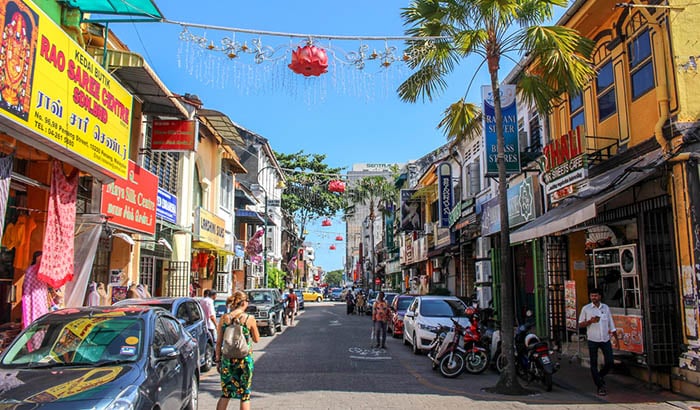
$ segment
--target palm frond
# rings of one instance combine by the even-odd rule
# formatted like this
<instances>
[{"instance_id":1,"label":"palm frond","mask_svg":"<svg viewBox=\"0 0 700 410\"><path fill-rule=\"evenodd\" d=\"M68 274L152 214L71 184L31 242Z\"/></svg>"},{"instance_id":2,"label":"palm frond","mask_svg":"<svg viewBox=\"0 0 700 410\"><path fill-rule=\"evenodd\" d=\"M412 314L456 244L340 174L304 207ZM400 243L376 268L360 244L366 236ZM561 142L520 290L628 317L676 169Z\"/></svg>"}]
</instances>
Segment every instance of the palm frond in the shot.
<instances>
[{"instance_id":1,"label":"palm frond","mask_svg":"<svg viewBox=\"0 0 700 410\"><path fill-rule=\"evenodd\" d=\"M452 104L444 111L444 115L439 123L437 128L442 130L447 139L456 143L474 138L478 138L482 132L482 114L479 106L472 103L468 103L463 99Z\"/></svg>"},{"instance_id":2,"label":"palm frond","mask_svg":"<svg viewBox=\"0 0 700 410\"><path fill-rule=\"evenodd\" d=\"M437 66L424 66L419 69L408 77L403 83L399 85L398 90L399 97L404 101L415 103L419 97L424 101L432 101L433 97L442 92L446 89L447 85L444 73L439 70Z\"/></svg>"}]
</instances>

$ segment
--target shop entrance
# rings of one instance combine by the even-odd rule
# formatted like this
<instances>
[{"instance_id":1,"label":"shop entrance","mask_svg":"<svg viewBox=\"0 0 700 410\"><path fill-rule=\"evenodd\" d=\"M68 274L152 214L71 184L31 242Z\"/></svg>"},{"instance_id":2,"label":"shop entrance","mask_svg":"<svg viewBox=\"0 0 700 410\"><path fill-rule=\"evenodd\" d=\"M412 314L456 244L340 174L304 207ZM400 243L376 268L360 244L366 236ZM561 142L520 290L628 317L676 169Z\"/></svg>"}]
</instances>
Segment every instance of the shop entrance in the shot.
<instances>
[{"instance_id":1,"label":"shop entrance","mask_svg":"<svg viewBox=\"0 0 700 410\"><path fill-rule=\"evenodd\" d=\"M566 340L566 328L565 305L564 292L565 294L565 282L568 278L568 246L566 237L560 236L551 236L546 238L546 247L545 251L547 268L547 306L549 313L549 321L550 339L557 341L561 341Z\"/></svg>"}]
</instances>

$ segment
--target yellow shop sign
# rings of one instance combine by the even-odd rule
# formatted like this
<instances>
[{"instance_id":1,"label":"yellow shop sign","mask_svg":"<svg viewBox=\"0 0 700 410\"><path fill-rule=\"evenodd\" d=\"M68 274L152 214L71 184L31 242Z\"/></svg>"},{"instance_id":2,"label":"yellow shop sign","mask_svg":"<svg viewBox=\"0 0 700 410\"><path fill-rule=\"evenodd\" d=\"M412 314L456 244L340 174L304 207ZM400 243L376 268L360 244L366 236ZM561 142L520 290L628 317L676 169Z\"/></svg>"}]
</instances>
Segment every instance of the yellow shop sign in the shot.
<instances>
[{"instance_id":1,"label":"yellow shop sign","mask_svg":"<svg viewBox=\"0 0 700 410\"><path fill-rule=\"evenodd\" d=\"M64 149L99 166L110 173L123 178L127 176L132 104L132 96L104 69L41 10L30 1L14 0L0 0L0 20L3 24L0 64L0 116L16 123Z\"/></svg>"},{"instance_id":2,"label":"yellow shop sign","mask_svg":"<svg viewBox=\"0 0 700 410\"><path fill-rule=\"evenodd\" d=\"M195 210L195 228L194 232L200 241L206 242L218 248L223 249L225 246L225 233L226 231L225 220L210 212L200 207Z\"/></svg>"}]
</instances>

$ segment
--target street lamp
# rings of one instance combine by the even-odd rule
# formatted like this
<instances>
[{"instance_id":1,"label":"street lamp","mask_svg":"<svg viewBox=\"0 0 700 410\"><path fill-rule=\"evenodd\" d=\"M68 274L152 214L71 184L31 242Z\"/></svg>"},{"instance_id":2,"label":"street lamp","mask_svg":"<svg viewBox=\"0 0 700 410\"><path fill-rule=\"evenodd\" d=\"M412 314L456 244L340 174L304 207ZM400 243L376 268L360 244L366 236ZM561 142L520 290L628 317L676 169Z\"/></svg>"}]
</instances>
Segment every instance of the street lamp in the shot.
<instances>
[{"instance_id":1,"label":"street lamp","mask_svg":"<svg viewBox=\"0 0 700 410\"><path fill-rule=\"evenodd\" d=\"M267 256L268 248L267 244L268 230L268 224L267 222L269 217L268 214L268 193L266 188L262 184L258 183L258 188L261 189L264 195L264 222L263 245L263 279L264 287L267 288L268 286L267 263ZM267 166L262 168L257 172L256 176L256 180L259 182L260 173L267 169L278 169L273 166ZM275 189L282 189L286 188L284 181L280 179L276 184Z\"/></svg>"}]
</instances>

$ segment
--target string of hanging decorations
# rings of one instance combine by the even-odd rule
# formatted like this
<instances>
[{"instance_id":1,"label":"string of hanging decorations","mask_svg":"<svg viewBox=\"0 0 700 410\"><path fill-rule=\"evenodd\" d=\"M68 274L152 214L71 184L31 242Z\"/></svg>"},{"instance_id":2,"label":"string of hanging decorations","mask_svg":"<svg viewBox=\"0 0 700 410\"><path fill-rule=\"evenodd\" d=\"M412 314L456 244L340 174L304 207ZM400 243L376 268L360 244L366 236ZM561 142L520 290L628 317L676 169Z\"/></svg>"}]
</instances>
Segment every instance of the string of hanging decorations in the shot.
<instances>
[{"instance_id":1,"label":"string of hanging decorations","mask_svg":"<svg viewBox=\"0 0 700 410\"><path fill-rule=\"evenodd\" d=\"M200 80L223 87L238 86L247 93L262 89L293 91L291 75L302 75L305 79L317 78L327 73L333 74L328 81L320 81L317 98L322 99L329 86L343 90L350 94L371 98L373 94L382 92L381 88L374 82L377 74L380 81L389 82L387 76L391 67L403 67L420 54L428 53L435 49L434 42L448 37L368 36L354 36L290 33L217 26L169 20L163 22L182 26L179 36L181 45L178 55L178 64ZM412 42L411 54L401 51L405 42ZM397 78L407 78L398 68ZM221 32L225 35L210 35L209 31ZM387 94L393 94L391 87L382 91ZM286 42L274 41L280 38L287 38Z\"/></svg>"}]
</instances>

